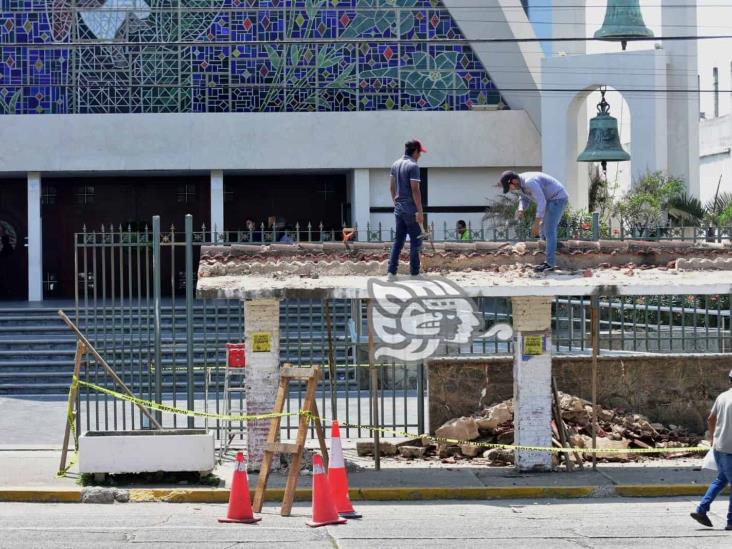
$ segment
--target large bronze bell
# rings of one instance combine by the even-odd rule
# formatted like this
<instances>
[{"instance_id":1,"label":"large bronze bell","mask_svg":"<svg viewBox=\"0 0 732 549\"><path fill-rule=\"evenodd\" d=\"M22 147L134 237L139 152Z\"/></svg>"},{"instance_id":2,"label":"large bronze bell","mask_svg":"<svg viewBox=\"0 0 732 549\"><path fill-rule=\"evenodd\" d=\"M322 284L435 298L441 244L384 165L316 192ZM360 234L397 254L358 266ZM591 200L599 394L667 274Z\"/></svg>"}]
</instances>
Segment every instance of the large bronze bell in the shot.
<instances>
[{"instance_id":1,"label":"large bronze bell","mask_svg":"<svg viewBox=\"0 0 732 549\"><path fill-rule=\"evenodd\" d=\"M620 41L622 45L622 49L625 50L628 40L640 38L654 38L653 32L645 26L638 0L608 0L604 21L602 27L593 35L597 39L611 41Z\"/></svg>"},{"instance_id":2,"label":"large bronze bell","mask_svg":"<svg viewBox=\"0 0 732 549\"><path fill-rule=\"evenodd\" d=\"M586 149L577 157L577 161L584 162L600 162L605 173L608 161L618 162L630 160L630 156L622 147L619 136L617 119L609 115L610 107L605 100L605 89L601 89L602 100L597 106L598 114L591 119Z\"/></svg>"}]
</instances>

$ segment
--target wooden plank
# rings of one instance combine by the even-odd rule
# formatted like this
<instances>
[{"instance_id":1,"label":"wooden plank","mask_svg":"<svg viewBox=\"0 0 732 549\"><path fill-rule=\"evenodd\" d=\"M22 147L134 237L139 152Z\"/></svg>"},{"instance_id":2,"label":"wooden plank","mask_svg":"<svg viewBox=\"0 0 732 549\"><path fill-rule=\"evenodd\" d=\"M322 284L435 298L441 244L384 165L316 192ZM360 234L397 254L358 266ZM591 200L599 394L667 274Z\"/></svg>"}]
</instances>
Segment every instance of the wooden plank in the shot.
<instances>
[{"instance_id":1,"label":"wooden plank","mask_svg":"<svg viewBox=\"0 0 732 549\"><path fill-rule=\"evenodd\" d=\"M325 439L324 431L318 411L317 403L314 398L312 408L314 428L318 439L320 448L324 463L325 468L327 469L329 465L329 459L327 445Z\"/></svg>"},{"instance_id":2,"label":"wooden plank","mask_svg":"<svg viewBox=\"0 0 732 549\"><path fill-rule=\"evenodd\" d=\"M315 367L302 368L294 367L282 367L280 372L280 376L285 378L303 380L309 380L313 376L316 371Z\"/></svg>"},{"instance_id":3,"label":"wooden plank","mask_svg":"<svg viewBox=\"0 0 732 549\"><path fill-rule=\"evenodd\" d=\"M253 507L253 512L261 512L267 483L271 468L271 464L274 454L266 449L266 445L277 442L279 435L281 416L272 418L270 428L265 445L265 451L259 474L258 483L255 492ZM288 388L288 379L280 377L278 389L274 405L273 413L281 413L287 396Z\"/></svg>"},{"instance_id":4,"label":"wooden plank","mask_svg":"<svg viewBox=\"0 0 732 549\"><path fill-rule=\"evenodd\" d=\"M324 301L326 320L328 351L329 385L329 389L331 404L331 418L337 421L337 404L335 392L336 374L336 370L335 351L333 339L333 325L331 315L331 303L330 299L326 297ZM343 241L347 246L347 239Z\"/></svg>"},{"instance_id":5,"label":"wooden plank","mask_svg":"<svg viewBox=\"0 0 732 549\"><path fill-rule=\"evenodd\" d=\"M568 447L568 442L561 413L560 402L554 376L551 377L551 384L553 407L555 421L554 421L560 443L560 447L564 448ZM565 465L568 471L572 471L574 467L568 452L564 452L563 455L565 461Z\"/></svg>"},{"instance_id":6,"label":"wooden plank","mask_svg":"<svg viewBox=\"0 0 732 549\"><path fill-rule=\"evenodd\" d=\"M281 511L281 516L290 516L295 494L302 454L298 453L293 455L287 482L285 489ZM304 409L309 410L314 410L314 398L317 381L317 373L308 380L306 388L306 392L304 400ZM304 414L300 416L296 444L303 447L307 433L307 429L310 417Z\"/></svg>"},{"instance_id":7,"label":"wooden plank","mask_svg":"<svg viewBox=\"0 0 732 549\"><path fill-rule=\"evenodd\" d=\"M373 429L372 435L374 442L374 464L376 472L380 470L380 445L378 387L377 369L375 365L374 356L373 317L373 300L369 299L367 304L368 332L368 353L370 376L371 406L371 421Z\"/></svg>"},{"instance_id":8,"label":"wooden plank","mask_svg":"<svg viewBox=\"0 0 732 549\"><path fill-rule=\"evenodd\" d=\"M591 389L592 393L592 449L597 450L597 432L598 428L597 417L597 396L598 374L599 331L599 304L597 296L591 297L591 325L592 335L591 339L592 343L592 385ZM592 466L593 470L597 470L597 453L593 451L592 458Z\"/></svg>"},{"instance_id":9,"label":"wooden plank","mask_svg":"<svg viewBox=\"0 0 732 549\"><path fill-rule=\"evenodd\" d=\"M65 428L59 471L64 471L66 466L68 447L71 429L70 421L75 421L76 417L76 410L75 410L78 391L78 385L76 382L80 373L82 357L86 350L83 343L77 338L74 371L73 369L72 385L68 394L67 409L69 417L65 423Z\"/></svg>"},{"instance_id":10,"label":"wooden plank","mask_svg":"<svg viewBox=\"0 0 732 549\"><path fill-rule=\"evenodd\" d=\"M82 342L85 348L85 351L93 355L97 362L102 365L105 370L112 378L123 390L126 394L133 397L135 396L127 386L118 376L115 371L111 368L106 361L96 350L77 327L62 310L58 310L58 315L76 335L78 340ZM157 429L162 429L160 423L154 418L146 407L136 403L135 404Z\"/></svg>"},{"instance_id":11,"label":"wooden plank","mask_svg":"<svg viewBox=\"0 0 732 549\"><path fill-rule=\"evenodd\" d=\"M266 452L271 452L276 453L293 454L297 453L302 452L303 448L294 443L272 442L266 442L264 446Z\"/></svg>"}]
</instances>

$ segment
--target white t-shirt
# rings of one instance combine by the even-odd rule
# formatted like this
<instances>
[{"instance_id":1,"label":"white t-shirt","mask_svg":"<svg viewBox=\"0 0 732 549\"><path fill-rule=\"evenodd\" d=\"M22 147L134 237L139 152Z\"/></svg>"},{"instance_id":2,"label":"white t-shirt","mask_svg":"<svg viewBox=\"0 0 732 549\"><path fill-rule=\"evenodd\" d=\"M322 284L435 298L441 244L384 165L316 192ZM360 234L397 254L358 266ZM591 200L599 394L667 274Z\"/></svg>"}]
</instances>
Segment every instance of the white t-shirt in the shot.
<instances>
[{"instance_id":1,"label":"white t-shirt","mask_svg":"<svg viewBox=\"0 0 732 549\"><path fill-rule=\"evenodd\" d=\"M714 449L721 452L732 454L732 388L718 396L712 408L711 413L716 416L716 426L714 434Z\"/></svg>"}]
</instances>

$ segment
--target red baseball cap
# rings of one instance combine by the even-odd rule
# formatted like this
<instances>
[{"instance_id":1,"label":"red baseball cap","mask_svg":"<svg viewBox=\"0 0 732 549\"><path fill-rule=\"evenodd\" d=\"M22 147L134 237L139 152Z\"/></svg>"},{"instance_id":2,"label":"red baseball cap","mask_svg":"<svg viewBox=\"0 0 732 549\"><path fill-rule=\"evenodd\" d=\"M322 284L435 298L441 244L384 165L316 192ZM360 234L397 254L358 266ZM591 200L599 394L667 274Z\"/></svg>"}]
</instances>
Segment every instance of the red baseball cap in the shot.
<instances>
[{"instance_id":1,"label":"red baseball cap","mask_svg":"<svg viewBox=\"0 0 732 549\"><path fill-rule=\"evenodd\" d=\"M418 145L420 153L426 153L427 151L427 149L423 146L422 142L418 139L414 139L414 142Z\"/></svg>"}]
</instances>

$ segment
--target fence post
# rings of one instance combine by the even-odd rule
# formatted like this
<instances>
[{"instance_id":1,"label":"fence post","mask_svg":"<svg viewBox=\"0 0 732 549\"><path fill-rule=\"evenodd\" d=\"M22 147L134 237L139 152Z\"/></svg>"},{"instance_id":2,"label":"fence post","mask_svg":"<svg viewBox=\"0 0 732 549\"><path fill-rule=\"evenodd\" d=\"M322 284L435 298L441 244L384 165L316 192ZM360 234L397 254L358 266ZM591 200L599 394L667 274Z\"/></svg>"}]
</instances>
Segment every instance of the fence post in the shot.
<instances>
[{"instance_id":1,"label":"fence post","mask_svg":"<svg viewBox=\"0 0 732 549\"><path fill-rule=\"evenodd\" d=\"M160 216L155 215L152 220L153 228L153 259L152 263L153 271L154 318L154 351L155 373L155 402L162 403L162 380L161 347L161 268L160 245L161 241L160 228ZM156 411L156 419L160 424L162 417L161 411Z\"/></svg>"},{"instance_id":2,"label":"fence post","mask_svg":"<svg viewBox=\"0 0 732 549\"><path fill-rule=\"evenodd\" d=\"M598 241L600 236L600 229L599 212L594 211L596 212L592 212L592 241Z\"/></svg>"},{"instance_id":3,"label":"fence post","mask_svg":"<svg viewBox=\"0 0 732 549\"><path fill-rule=\"evenodd\" d=\"M188 410L193 410L195 405L194 400L194 373L193 368L194 364L193 355L193 301L194 297L193 286L193 222L192 215L188 214L185 217L185 273L186 295L186 323L187 367L187 404ZM194 428L194 417L190 415L187 419L188 428Z\"/></svg>"}]
</instances>

